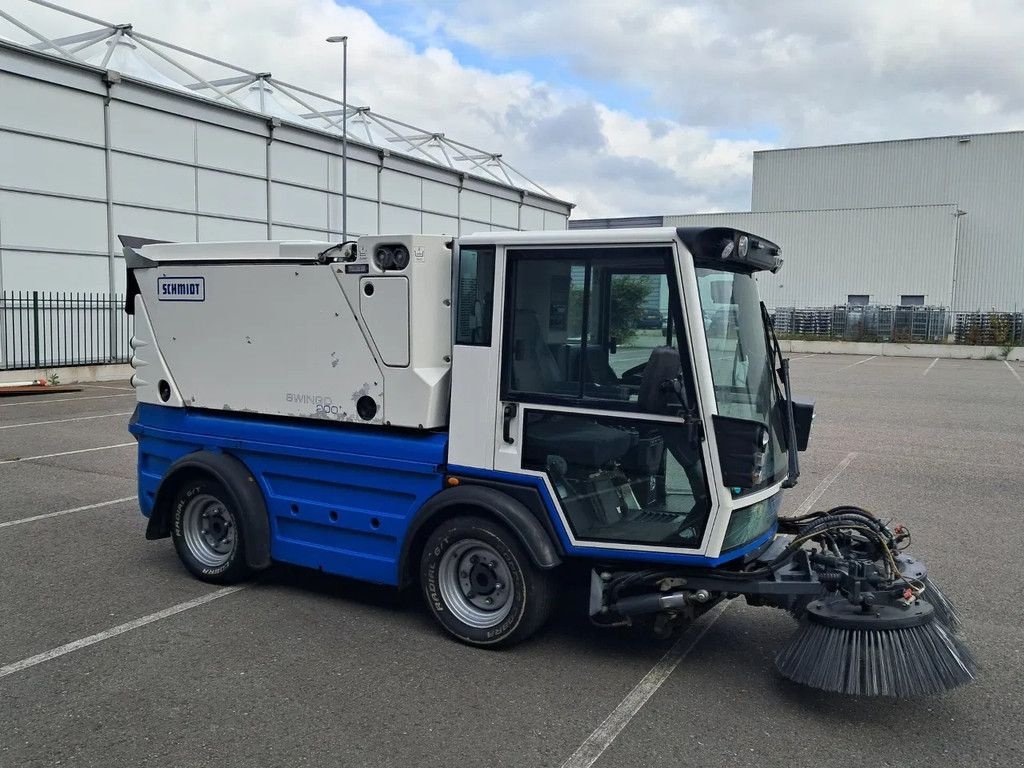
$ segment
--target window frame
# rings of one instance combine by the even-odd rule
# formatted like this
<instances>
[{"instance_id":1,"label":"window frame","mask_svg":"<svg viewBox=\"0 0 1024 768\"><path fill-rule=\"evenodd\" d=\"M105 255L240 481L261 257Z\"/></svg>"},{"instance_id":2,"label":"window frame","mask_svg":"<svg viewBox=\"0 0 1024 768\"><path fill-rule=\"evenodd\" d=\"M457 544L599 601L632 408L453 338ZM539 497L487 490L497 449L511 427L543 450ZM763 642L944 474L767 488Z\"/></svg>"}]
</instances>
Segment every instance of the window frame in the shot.
<instances>
[{"instance_id":1,"label":"window frame","mask_svg":"<svg viewBox=\"0 0 1024 768\"><path fill-rule=\"evenodd\" d=\"M663 260L664 272L640 269L635 274L665 274L669 293L666 341L678 347L686 386L691 389L691 397L696 398L696 387L689 356L689 341L681 331L685 326L674 250L670 244L644 244L633 245L572 246L566 247L553 246L506 248L505 275L499 396L504 401L545 405L557 405L585 410L607 410L643 415L637 403L598 398L584 395L586 355L582 353L591 339L590 314L593 262L617 262L631 252L636 256ZM510 385L514 344L517 280L519 264L531 260L545 259L582 262L584 266L578 381L576 394L542 393L512 389ZM595 328L595 338L600 336L600 328ZM599 315L598 324L603 321Z\"/></svg>"}]
</instances>

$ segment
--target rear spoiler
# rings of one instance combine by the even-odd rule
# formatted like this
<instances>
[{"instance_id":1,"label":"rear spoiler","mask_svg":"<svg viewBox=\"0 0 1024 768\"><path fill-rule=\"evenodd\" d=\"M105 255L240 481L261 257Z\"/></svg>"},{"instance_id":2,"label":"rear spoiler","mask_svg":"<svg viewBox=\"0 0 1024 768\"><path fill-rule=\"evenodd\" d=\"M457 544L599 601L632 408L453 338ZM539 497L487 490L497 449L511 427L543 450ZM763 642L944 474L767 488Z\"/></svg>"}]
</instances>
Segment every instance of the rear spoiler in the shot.
<instances>
[{"instance_id":1,"label":"rear spoiler","mask_svg":"<svg viewBox=\"0 0 1024 768\"><path fill-rule=\"evenodd\" d=\"M124 313L134 315L134 298L141 292L134 274L134 269L151 267L156 265L140 253L143 246L153 244L161 244L171 242L161 240L123 235L119 235L118 238L122 245L126 271L126 291Z\"/></svg>"}]
</instances>

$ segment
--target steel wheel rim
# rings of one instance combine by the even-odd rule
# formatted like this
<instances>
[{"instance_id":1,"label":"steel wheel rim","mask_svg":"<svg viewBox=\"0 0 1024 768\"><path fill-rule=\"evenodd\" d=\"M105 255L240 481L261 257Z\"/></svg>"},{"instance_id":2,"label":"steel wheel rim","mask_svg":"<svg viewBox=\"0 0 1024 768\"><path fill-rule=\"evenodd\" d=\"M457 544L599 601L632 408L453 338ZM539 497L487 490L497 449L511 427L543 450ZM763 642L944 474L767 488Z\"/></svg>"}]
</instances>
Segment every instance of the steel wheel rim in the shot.
<instances>
[{"instance_id":1,"label":"steel wheel rim","mask_svg":"<svg viewBox=\"0 0 1024 768\"><path fill-rule=\"evenodd\" d=\"M439 564L438 579L439 591L446 606L453 615L463 623L476 629L490 629L502 623L511 612L515 597L515 589L510 569L502 556L492 546L476 539L463 539L450 546L444 553Z\"/></svg>"},{"instance_id":2,"label":"steel wheel rim","mask_svg":"<svg viewBox=\"0 0 1024 768\"><path fill-rule=\"evenodd\" d=\"M203 566L214 568L222 566L229 561L237 545L237 528L233 515L217 497L207 494L199 494L188 502L183 512L182 527L184 541L191 555Z\"/></svg>"}]
</instances>

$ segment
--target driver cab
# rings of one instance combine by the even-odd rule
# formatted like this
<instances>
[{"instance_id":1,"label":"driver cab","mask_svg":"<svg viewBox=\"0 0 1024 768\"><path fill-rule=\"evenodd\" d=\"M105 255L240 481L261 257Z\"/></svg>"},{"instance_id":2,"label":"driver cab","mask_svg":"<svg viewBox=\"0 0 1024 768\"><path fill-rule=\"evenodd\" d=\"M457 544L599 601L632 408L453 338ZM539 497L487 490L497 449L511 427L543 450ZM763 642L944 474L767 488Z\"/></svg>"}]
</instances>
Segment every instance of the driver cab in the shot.
<instances>
[{"instance_id":1,"label":"driver cab","mask_svg":"<svg viewBox=\"0 0 1024 768\"><path fill-rule=\"evenodd\" d=\"M686 339L673 244L634 242L604 245L516 244L483 248L460 242L451 424L454 437L481 393L462 389L476 370L493 370L498 383L492 469L542 479L572 546L605 548L624 545L674 553L703 550L712 509L689 345ZM495 320L484 357L479 343L460 345L460 327L472 325L469 307L480 307L480 296L489 296ZM455 455L452 463L465 464L467 458Z\"/></svg>"}]
</instances>

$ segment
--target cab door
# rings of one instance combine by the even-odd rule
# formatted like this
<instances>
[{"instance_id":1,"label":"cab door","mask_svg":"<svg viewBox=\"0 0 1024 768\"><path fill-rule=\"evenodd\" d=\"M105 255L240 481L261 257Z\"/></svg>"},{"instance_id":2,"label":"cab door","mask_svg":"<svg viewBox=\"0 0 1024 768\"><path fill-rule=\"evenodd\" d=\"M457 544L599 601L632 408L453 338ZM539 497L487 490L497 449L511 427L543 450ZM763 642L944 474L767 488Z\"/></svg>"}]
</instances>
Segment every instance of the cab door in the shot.
<instances>
[{"instance_id":1,"label":"cab door","mask_svg":"<svg viewBox=\"0 0 1024 768\"><path fill-rule=\"evenodd\" d=\"M575 548L700 554L706 547L716 497L708 490L706 450L692 373L692 363L682 324L682 308L671 246L632 245L591 248L509 248L505 255L499 382L493 447L495 471L531 476L548 491L569 544Z\"/></svg>"}]
</instances>

